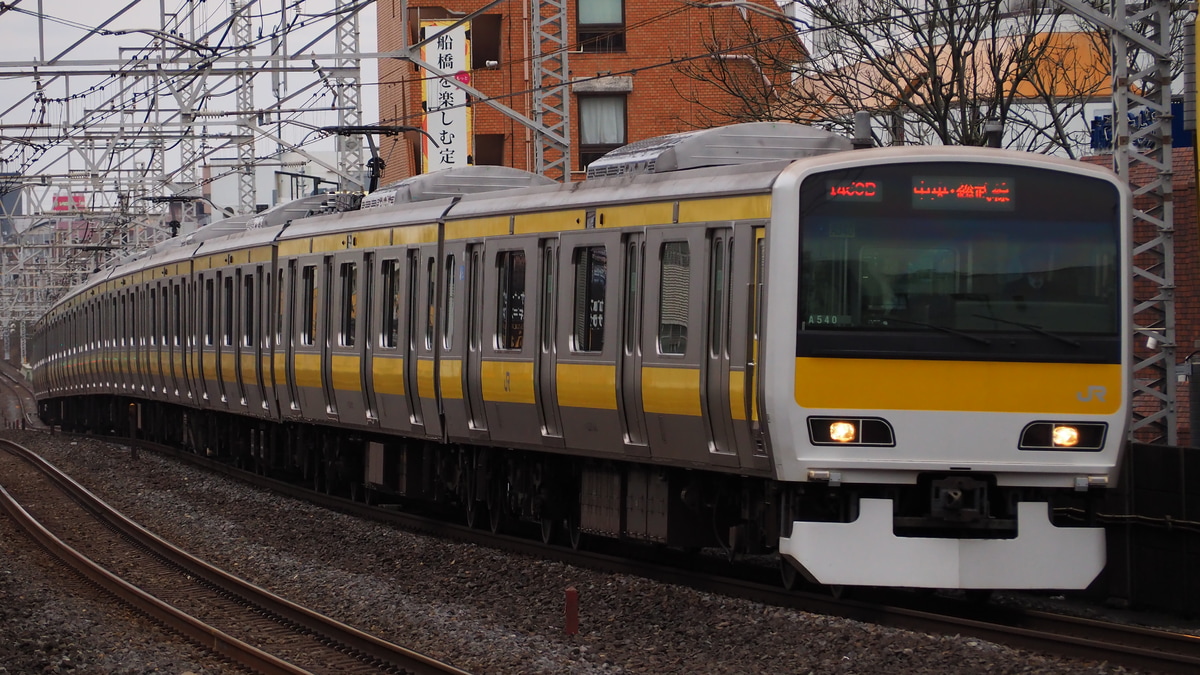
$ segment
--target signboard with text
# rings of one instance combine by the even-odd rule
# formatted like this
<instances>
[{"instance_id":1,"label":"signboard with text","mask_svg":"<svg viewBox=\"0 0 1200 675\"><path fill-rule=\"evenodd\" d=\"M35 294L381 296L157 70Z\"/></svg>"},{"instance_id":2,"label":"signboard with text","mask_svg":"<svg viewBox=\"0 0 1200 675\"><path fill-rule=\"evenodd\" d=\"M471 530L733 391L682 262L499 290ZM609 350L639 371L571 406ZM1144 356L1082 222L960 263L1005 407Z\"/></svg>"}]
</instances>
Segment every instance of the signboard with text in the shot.
<instances>
[{"instance_id":1,"label":"signboard with text","mask_svg":"<svg viewBox=\"0 0 1200 675\"><path fill-rule=\"evenodd\" d=\"M471 116L466 91L448 80L426 71L423 92L424 115L423 129L429 134L422 137L422 166L425 173L445 169L472 165ZM448 31L444 30L455 23L453 19L421 21L422 38L437 35L434 39L421 47L421 59L444 72L452 74L456 80L465 84L470 84L470 46L468 38L469 22Z\"/></svg>"}]
</instances>

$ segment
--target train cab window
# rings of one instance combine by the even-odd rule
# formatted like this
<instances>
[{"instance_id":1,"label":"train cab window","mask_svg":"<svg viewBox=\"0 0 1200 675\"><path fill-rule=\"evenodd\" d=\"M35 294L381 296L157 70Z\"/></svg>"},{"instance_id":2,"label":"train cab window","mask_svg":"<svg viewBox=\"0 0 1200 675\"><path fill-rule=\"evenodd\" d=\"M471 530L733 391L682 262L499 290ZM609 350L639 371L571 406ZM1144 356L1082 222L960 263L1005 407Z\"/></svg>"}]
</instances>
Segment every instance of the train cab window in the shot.
<instances>
[{"instance_id":1,"label":"train cab window","mask_svg":"<svg viewBox=\"0 0 1200 675\"><path fill-rule=\"evenodd\" d=\"M301 345L313 345L315 341L316 323L316 295L317 291L316 276L316 266L309 265L302 268L302 286L301 291L303 303L303 313L301 331Z\"/></svg>"},{"instance_id":2,"label":"train cab window","mask_svg":"<svg viewBox=\"0 0 1200 675\"><path fill-rule=\"evenodd\" d=\"M341 263L339 274L340 274L342 291L341 296L341 309L339 342L340 346L354 346L355 342L357 302L357 264L352 262Z\"/></svg>"},{"instance_id":3,"label":"train cab window","mask_svg":"<svg viewBox=\"0 0 1200 675\"><path fill-rule=\"evenodd\" d=\"M254 347L254 328L255 314L254 291L254 278L251 274L243 277L242 328L242 346L247 347Z\"/></svg>"},{"instance_id":4,"label":"train cab window","mask_svg":"<svg viewBox=\"0 0 1200 675\"><path fill-rule=\"evenodd\" d=\"M390 349L398 348L400 300L399 292L400 274L399 260L384 260L381 266L383 295L382 300L383 318L380 335L380 347Z\"/></svg>"},{"instance_id":5,"label":"train cab window","mask_svg":"<svg viewBox=\"0 0 1200 675\"><path fill-rule=\"evenodd\" d=\"M526 261L524 251L503 251L498 254L497 262L498 268L498 300L496 342L496 348L504 350L518 350L522 348L524 328L525 284Z\"/></svg>"},{"instance_id":6,"label":"train cab window","mask_svg":"<svg viewBox=\"0 0 1200 675\"><path fill-rule=\"evenodd\" d=\"M233 346L234 340L234 317L233 308L234 294L233 277L225 277L223 285L222 338L222 344L225 346Z\"/></svg>"},{"instance_id":7,"label":"train cab window","mask_svg":"<svg viewBox=\"0 0 1200 675\"><path fill-rule=\"evenodd\" d=\"M687 335L690 301L690 252L688 242L667 242L662 245L660 265L660 279L658 344L659 352L663 354L685 354L687 346Z\"/></svg>"},{"instance_id":8,"label":"train cab window","mask_svg":"<svg viewBox=\"0 0 1200 675\"><path fill-rule=\"evenodd\" d=\"M576 248L572 257L575 268L574 283L575 295L573 321L572 350L579 352L600 352L603 348L605 317L605 298L607 275L607 261L606 250L604 246Z\"/></svg>"},{"instance_id":9,"label":"train cab window","mask_svg":"<svg viewBox=\"0 0 1200 675\"><path fill-rule=\"evenodd\" d=\"M452 254L446 259L445 270L446 279L445 283L446 291L445 312L442 318L442 333L443 347L450 350L453 346L453 323L455 298L456 264L455 258Z\"/></svg>"}]
</instances>

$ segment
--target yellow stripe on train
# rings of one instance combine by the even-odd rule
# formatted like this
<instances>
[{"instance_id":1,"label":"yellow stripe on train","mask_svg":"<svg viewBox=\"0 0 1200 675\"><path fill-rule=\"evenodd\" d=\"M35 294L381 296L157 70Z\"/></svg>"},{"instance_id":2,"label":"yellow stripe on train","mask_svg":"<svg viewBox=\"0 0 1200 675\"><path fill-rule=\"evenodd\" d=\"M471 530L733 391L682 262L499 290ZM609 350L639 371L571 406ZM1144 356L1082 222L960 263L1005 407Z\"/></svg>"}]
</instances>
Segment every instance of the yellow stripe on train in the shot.
<instances>
[{"instance_id":1,"label":"yellow stripe on train","mask_svg":"<svg viewBox=\"0 0 1200 675\"><path fill-rule=\"evenodd\" d=\"M1119 411L1123 398L1122 365L1116 364L1010 363L999 362L808 358L797 358L795 365L795 401L806 408L1012 412L1051 414L1111 414Z\"/></svg>"}]
</instances>

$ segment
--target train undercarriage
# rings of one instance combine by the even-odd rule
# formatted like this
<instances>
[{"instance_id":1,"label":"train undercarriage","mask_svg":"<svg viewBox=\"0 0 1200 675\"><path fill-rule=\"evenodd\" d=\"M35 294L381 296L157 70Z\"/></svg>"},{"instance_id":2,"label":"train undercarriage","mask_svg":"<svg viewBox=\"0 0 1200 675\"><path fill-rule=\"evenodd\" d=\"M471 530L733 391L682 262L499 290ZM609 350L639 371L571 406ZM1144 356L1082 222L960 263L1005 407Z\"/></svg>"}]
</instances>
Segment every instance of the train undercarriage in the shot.
<instances>
[{"instance_id":1,"label":"train undercarriage","mask_svg":"<svg viewBox=\"0 0 1200 675\"><path fill-rule=\"evenodd\" d=\"M772 553L791 544L794 525L815 523L846 524L860 522L864 504L876 511L890 501L892 532L901 542L922 539L1002 541L1016 539L1022 503L1047 503L1049 524L1056 528L1095 527L1096 491L1079 493L1028 488L998 488L991 476L963 474L923 475L916 485L831 485L827 483L784 484L770 479L527 450L442 443L306 423L275 421L115 396L90 396L39 402L42 419L67 431L141 439L193 452L244 469L361 502L456 512L472 527L540 532L542 541L580 547L587 537L660 545L691 551L714 548L725 555ZM789 554L779 558L783 581L789 589L816 578L792 565L797 558Z\"/></svg>"}]
</instances>

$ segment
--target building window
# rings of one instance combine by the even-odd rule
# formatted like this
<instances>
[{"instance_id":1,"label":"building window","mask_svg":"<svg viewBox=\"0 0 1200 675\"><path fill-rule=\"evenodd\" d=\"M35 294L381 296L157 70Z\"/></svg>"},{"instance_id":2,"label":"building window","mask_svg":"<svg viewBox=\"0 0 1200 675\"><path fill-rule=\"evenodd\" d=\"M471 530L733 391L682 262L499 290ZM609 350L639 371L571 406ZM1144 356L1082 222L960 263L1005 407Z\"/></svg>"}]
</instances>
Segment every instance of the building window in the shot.
<instances>
[{"instance_id":1,"label":"building window","mask_svg":"<svg viewBox=\"0 0 1200 675\"><path fill-rule=\"evenodd\" d=\"M578 18L577 23L578 41L582 52L625 52L624 11L623 0L578 0Z\"/></svg>"},{"instance_id":2,"label":"building window","mask_svg":"<svg viewBox=\"0 0 1200 675\"><path fill-rule=\"evenodd\" d=\"M609 95L607 96L579 96L580 138L580 170L586 169L587 165L609 152L626 144L626 95Z\"/></svg>"}]
</instances>

